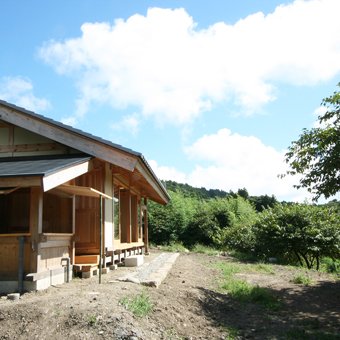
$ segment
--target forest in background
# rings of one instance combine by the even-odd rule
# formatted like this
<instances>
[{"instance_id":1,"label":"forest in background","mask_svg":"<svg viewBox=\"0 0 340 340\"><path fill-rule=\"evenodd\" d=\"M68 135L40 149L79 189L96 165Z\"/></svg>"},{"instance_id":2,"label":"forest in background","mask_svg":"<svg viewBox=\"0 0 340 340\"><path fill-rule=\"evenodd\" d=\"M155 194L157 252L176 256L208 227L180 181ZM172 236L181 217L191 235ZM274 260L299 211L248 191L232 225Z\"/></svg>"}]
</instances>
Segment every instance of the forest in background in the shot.
<instances>
[{"instance_id":1,"label":"forest in background","mask_svg":"<svg viewBox=\"0 0 340 340\"><path fill-rule=\"evenodd\" d=\"M187 184L182 184L167 180L164 184L171 197L170 203L165 207L151 202L149 206L149 236L152 243L158 245L167 245L175 243L179 243L189 249L199 245L211 247L224 251L234 251L264 261L274 257L278 262L301 265L306 267L319 269L321 260L326 258L329 263L330 269L338 270L340 255L340 201L334 200L324 205L310 204L301 204L289 202L280 202L272 195L250 196L246 188L240 189L236 192L202 188L195 188Z\"/></svg>"}]
</instances>

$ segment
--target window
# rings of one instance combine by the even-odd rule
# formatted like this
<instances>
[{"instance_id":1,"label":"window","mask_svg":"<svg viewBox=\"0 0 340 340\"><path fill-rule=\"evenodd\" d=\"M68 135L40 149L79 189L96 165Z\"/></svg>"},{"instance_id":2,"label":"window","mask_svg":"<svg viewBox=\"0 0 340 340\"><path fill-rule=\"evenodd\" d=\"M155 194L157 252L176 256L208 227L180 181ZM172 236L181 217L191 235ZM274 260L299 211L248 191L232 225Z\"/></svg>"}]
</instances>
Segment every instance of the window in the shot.
<instances>
[{"instance_id":1,"label":"window","mask_svg":"<svg viewBox=\"0 0 340 340\"><path fill-rule=\"evenodd\" d=\"M29 231L30 202L30 188L22 188L12 192L8 194L4 194L0 195L0 234L23 233L28 233Z\"/></svg>"}]
</instances>

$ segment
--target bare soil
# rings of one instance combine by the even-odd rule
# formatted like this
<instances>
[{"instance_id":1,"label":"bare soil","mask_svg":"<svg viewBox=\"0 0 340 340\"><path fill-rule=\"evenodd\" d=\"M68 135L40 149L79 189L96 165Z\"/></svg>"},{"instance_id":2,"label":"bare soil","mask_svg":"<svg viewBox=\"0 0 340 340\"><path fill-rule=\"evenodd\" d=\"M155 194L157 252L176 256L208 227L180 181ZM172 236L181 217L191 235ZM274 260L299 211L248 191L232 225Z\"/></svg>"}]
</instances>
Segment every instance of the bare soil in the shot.
<instances>
[{"instance_id":1,"label":"bare soil","mask_svg":"<svg viewBox=\"0 0 340 340\"><path fill-rule=\"evenodd\" d=\"M116 280L134 269L121 267L116 270L102 276L102 284L98 284L98 277L87 279L74 279L71 283L53 287L43 291L23 294L19 301L11 301L4 297L0 298L0 339L128 339L132 340L173 339L340 339L340 281L329 275L311 272L313 284L309 286L296 285L290 281L300 270L273 264L274 273L246 272L236 275L247 281L269 289L279 298L282 303L279 309L274 311L253 303L242 303L234 300L219 289L221 274L213 265L219 261L235 261L230 257L187 253L180 255L164 282L158 289ZM148 295L153 304L153 311L147 317L136 317L120 303L121 298L133 296L143 291ZM147 261L158 255L158 250L153 250Z\"/></svg>"}]
</instances>

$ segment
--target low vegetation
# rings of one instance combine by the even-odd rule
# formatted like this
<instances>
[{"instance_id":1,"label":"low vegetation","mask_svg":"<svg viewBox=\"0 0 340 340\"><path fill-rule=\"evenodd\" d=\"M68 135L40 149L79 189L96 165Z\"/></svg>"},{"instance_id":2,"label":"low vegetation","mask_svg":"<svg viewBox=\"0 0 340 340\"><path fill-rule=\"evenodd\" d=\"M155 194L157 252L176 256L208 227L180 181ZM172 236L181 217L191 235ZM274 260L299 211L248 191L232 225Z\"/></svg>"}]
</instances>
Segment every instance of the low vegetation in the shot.
<instances>
[{"instance_id":1,"label":"low vegetation","mask_svg":"<svg viewBox=\"0 0 340 340\"><path fill-rule=\"evenodd\" d=\"M283 202L279 204L274 197L264 196L255 197L249 196L246 189L241 189L237 193L196 189L187 185L183 185L172 182L166 182L171 198L170 204L165 207L151 203L149 209L149 221L151 242L169 250L183 252L188 250L198 252L216 254L216 249L220 252L232 253L240 259L266 262L271 261L276 263L296 265L309 269L313 268L339 274L340 252L340 221L339 217L340 203L335 200L325 205L300 204Z\"/></svg>"},{"instance_id":2,"label":"low vegetation","mask_svg":"<svg viewBox=\"0 0 340 340\"><path fill-rule=\"evenodd\" d=\"M149 314L152 310L153 308L153 304L150 299L149 295L144 291L142 291L142 292L132 297L127 296L122 298L119 302L122 305L128 310L132 312L135 316L140 317L144 317Z\"/></svg>"},{"instance_id":3,"label":"low vegetation","mask_svg":"<svg viewBox=\"0 0 340 340\"><path fill-rule=\"evenodd\" d=\"M267 289L250 283L244 280L237 278L236 274L242 272L247 272L251 271L256 272L261 272L265 271L267 273L274 274L274 270L270 266L254 264L254 265L236 263L226 262L217 262L216 268L219 269L222 275L220 286L222 292L226 292L232 298L244 303L255 303L260 304L269 309L274 310L279 308L280 304L279 300Z\"/></svg>"},{"instance_id":4,"label":"low vegetation","mask_svg":"<svg viewBox=\"0 0 340 340\"><path fill-rule=\"evenodd\" d=\"M292 282L296 284L302 284L300 285L308 286L312 284L312 280L308 275L299 273L292 279Z\"/></svg>"}]
</instances>

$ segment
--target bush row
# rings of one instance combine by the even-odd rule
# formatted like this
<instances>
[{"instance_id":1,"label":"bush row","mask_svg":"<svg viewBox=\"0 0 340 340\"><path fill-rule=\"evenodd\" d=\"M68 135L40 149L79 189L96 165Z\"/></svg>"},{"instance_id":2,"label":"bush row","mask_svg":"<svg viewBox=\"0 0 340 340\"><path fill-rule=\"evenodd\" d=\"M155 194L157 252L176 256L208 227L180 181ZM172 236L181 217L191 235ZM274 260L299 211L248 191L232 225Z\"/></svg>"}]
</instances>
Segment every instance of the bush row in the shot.
<instances>
[{"instance_id":1,"label":"bush row","mask_svg":"<svg viewBox=\"0 0 340 340\"><path fill-rule=\"evenodd\" d=\"M340 228L339 205L335 204L323 206L304 204L285 204L277 203L273 206L258 212L251 201L238 195L234 197L203 199L187 196L180 192L170 192L171 202L165 207L150 203L149 212L150 241L156 244L170 244L174 242L182 242L185 246L190 248L200 244L224 250L232 250L249 254L259 259L265 260L272 258L292 264L298 264L311 268L319 269L321 258L326 256L334 260L339 259L340 255Z\"/></svg>"}]
</instances>

